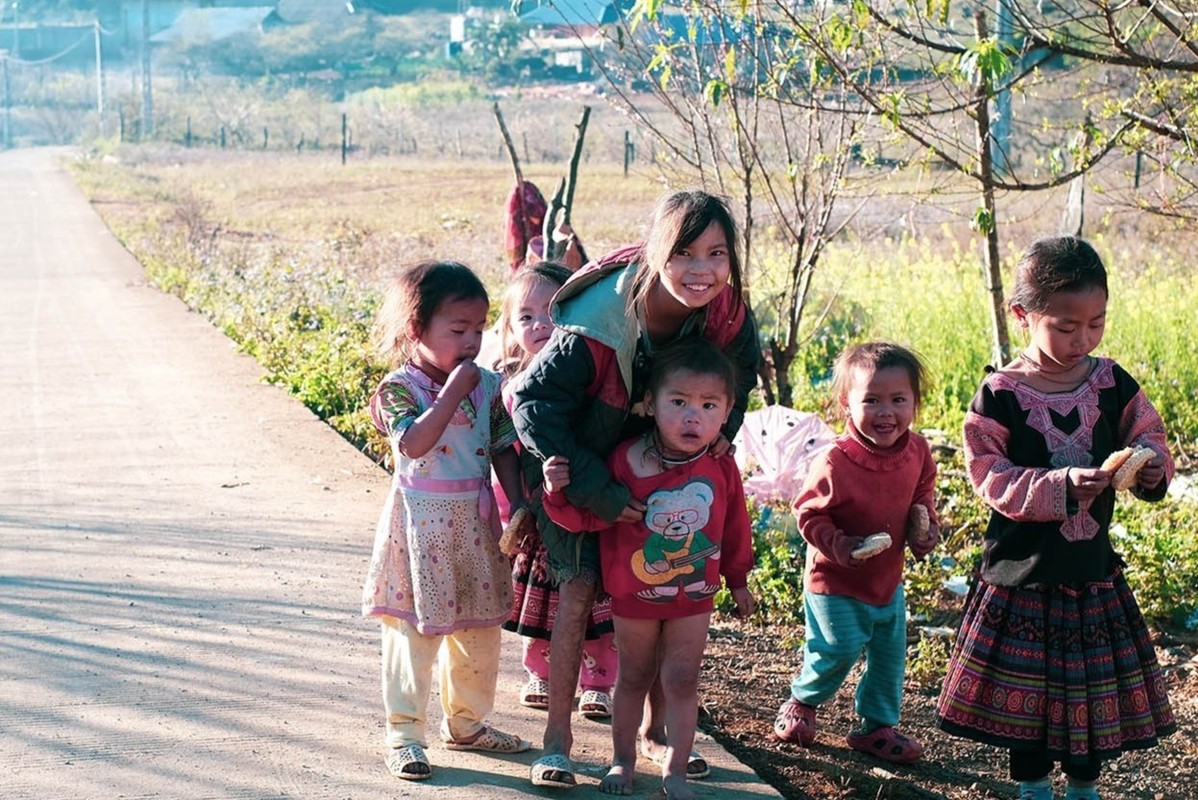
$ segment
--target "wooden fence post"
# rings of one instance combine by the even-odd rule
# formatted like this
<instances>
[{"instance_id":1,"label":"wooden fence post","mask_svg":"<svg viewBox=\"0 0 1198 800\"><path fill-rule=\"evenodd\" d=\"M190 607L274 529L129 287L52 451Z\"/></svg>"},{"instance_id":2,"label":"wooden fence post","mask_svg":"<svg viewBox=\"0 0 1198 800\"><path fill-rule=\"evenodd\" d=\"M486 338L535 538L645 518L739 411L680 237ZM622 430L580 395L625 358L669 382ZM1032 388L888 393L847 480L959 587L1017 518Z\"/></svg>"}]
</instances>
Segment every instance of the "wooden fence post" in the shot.
<instances>
[{"instance_id":1,"label":"wooden fence post","mask_svg":"<svg viewBox=\"0 0 1198 800\"><path fill-rule=\"evenodd\" d=\"M347 122L347 113L343 112L341 116L341 161L342 165L346 164L348 143L347 140L348 133Z\"/></svg>"}]
</instances>

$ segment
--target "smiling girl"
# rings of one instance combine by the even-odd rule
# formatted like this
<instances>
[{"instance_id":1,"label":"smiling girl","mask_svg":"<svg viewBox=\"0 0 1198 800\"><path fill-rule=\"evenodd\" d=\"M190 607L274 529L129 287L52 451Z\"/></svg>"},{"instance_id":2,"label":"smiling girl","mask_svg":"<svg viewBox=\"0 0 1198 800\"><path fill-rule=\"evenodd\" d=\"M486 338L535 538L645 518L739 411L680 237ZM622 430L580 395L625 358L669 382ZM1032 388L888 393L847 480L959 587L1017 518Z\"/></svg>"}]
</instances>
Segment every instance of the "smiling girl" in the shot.
<instances>
[{"instance_id":1,"label":"smiling girl","mask_svg":"<svg viewBox=\"0 0 1198 800\"><path fill-rule=\"evenodd\" d=\"M906 655L906 616L902 578L906 549L923 558L938 542L938 525L933 498L936 470L927 441L911 429L926 384L925 369L915 353L889 342L871 342L850 347L840 355L834 367L833 394L845 419L845 432L814 460L795 506L799 530L808 545L804 585L806 628L802 667L775 719L775 737L807 747L815 741L818 706L834 695L864 651L867 662L855 695L860 727L846 736L850 747L892 763L912 763L922 756L922 745L894 730L899 719Z\"/></svg>"},{"instance_id":2,"label":"smiling girl","mask_svg":"<svg viewBox=\"0 0 1198 800\"><path fill-rule=\"evenodd\" d=\"M636 522L644 516L645 502L611 474L605 461L618 443L651 428L642 400L654 355L664 346L691 333L706 338L733 361L737 376L729 413L710 449L713 457L727 457L756 379L760 352L752 316L743 299L736 226L724 201L701 190L669 194L658 203L646 243L614 252L576 273L557 294L550 310L557 330L516 384L513 417L522 441L541 461L555 455L568 458L570 483L563 493L572 504L609 522ZM532 505L547 552L550 577L559 586L559 604L551 641L548 715L541 757L532 765L531 780L537 786L573 787L571 715L585 625L601 582L597 534L573 534L553 524L535 500ZM644 725L641 746L646 756L660 761L666 755L664 722L659 714L650 714ZM701 757L678 754L689 777L704 777L710 771ZM539 486L543 477L524 471L525 481Z\"/></svg>"}]
</instances>

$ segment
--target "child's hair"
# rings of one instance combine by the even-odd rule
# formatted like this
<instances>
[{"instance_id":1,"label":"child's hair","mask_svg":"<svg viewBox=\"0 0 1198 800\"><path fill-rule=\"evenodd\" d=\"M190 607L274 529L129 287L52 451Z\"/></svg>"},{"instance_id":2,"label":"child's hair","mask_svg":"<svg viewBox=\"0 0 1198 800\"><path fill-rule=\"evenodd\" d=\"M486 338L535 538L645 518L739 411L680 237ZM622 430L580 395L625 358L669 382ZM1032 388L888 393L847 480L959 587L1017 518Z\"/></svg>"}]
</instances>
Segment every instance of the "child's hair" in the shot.
<instances>
[{"instance_id":1,"label":"child's hair","mask_svg":"<svg viewBox=\"0 0 1198 800\"><path fill-rule=\"evenodd\" d=\"M922 404L922 399L928 383L927 371L921 359L914 351L894 343L883 341L871 341L851 346L844 350L835 361L831 391L832 413L843 417L845 413L846 399L853 383L855 370L863 369L873 373L889 368L901 368L907 372L913 391L916 411Z\"/></svg>"},{"instance_id":2,"label":"child's hair","mask_svg":"<svg viewBox=\"0 0 1198 800\"><path fill-rule=\"evenodd\" d=\"M717 378L724 384L730 405L736 395L736 368L720 349L703 337L697 335L685 337L662 348L655 352L646 383L646 391L654 396L677 372L685 371L701 376L711 376Z\"/></svg>"},{"instance_id":3,"label":"child's hair","mask_svg":"<svg viewBox=\"0 0 1198 800\"><path fill-rule=\"evenodd\" d=\"M1027 248L1017 267L1015 286L1009 299L1010 307L1018 306L1030 313L1042 312L1048 305L1052 295L1063 292L1071 292L1099 287L1104 293L1108 292L1106 269L1091 244L1076 236L1050 236L1037 239Z\"/></svg>"},{"instance_id":4,"label":"child's hair","mask_svg":"<svg viewBox=\"0 0 1198 800\"><path fill-rule=\"evenodd\" d=\"M742 302L742 271L738 253L738 235L736 222L726 202L721 198L701 190L675 191L662 197L657 204L647 239L643 247L642 266L635 274L630 298L631 308L640 306L672 256L695 241L714 222L720 225L726 235L730 266L730 278L737 302Z\"/></svg>"},{"instance_id":5,"label":"child's hair","mask_svg":"<svg viewBox=\"0 0 1198 800\"><path fill-rule=\"evenodd\" d=\"M412 344L431 321L441 304L447 301L479 299L489 303L489 298L485 287L476 275L465 265L452 261L425 261L402 269L388 285L374 324L374 337L377 353L384 363L397 365L409 357Z\"/></svg>"},{"instance_id":6,"label":"child's hair","mask_svg":"<svg viewBox=\"0 0 1198 800\"><path fill-rule=\"evenodd\" d=\"M533 354L525 351L514 334L513 321L527 292L538 282L550 283L556 287L562 286L571 275L571 270L558 262L543 261L520 267L514 275L504 295L496 325L500 346L500 353L495 368L502 374L509 377L520 372L531 362Z\"/></svg>"}]
</instances>

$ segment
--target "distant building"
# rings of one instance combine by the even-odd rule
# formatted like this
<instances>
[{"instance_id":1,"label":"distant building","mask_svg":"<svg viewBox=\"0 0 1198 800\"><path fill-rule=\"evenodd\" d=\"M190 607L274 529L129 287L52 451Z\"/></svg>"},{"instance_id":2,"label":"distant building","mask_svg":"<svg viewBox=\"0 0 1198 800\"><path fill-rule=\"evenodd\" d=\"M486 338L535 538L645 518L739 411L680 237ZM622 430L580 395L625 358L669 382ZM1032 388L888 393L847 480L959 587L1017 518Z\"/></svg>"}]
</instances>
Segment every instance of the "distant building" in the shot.
<instances>
[{"instance_id":1,"label":"distant building","mask_svg":"<svg viewBox=\"0 0 1198 800\"><path fill-rule=\"evenodd\" d=\"M264 27L264 22L275 10L271 5L245 8L188 8L183 10L170 26L151 35L150 41L155 44L188 42L195 43L211 43L238 36L262 34Z\"/></svg>"},{"instance_id":2,"label":"distant building","mask_svg":"<svg viewBox=\"0 0 1198 800\"><path fill-rule=\"evenodd\" d=\"M635 4L633 0L550 0L542 3L535 0L524 0L520 7L519 20L532 28L528 49L547 53L551 56L553 70L560 78L572 73L578 77L589 77L592 72L592 60L597 52L602 51L608 38L602 31L604 26L624 24L627 14Z\"/></svg>"}]
</instances>

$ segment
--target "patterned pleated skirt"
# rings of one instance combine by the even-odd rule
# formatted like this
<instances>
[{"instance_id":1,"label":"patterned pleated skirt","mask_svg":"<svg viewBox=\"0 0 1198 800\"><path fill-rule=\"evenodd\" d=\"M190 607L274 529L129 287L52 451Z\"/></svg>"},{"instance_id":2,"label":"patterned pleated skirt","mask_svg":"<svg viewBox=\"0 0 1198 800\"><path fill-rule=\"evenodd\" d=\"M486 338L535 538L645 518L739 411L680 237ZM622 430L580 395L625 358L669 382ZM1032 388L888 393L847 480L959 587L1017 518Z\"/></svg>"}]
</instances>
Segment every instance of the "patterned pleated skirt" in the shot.
<instances>
[{"instance_id":1,"label":"patterned pleated skirt","mask_svg":"<svg viewBox=\"0 0 1198 800\"><path fill-rule=\"evenodd\" d=\"M1125 751L1150 747L1177 728L1148 629L1121 570L1107 580L1076 587L997 587L978 580L970 593L937 707L938 725L948 733L1013 750L1045 752L1055 761L1077 763L1114 758Z\"/></svg>"},{"instance_id":2,"label":"patterned pleated skirt","mask_svg":"<svg viewBox=\"0 0 1198 800\"><path fill-rule=\"evenodd\" d=\"M550 574L546 549L539 539L514 557L512 564L513 601L509 617L502 627L523 636L546 640L550 639L558 603L558 589ZM586 630L585 639L592 640L614 631L610 597L600 589Z\"/></svg>"}]
</instances>

